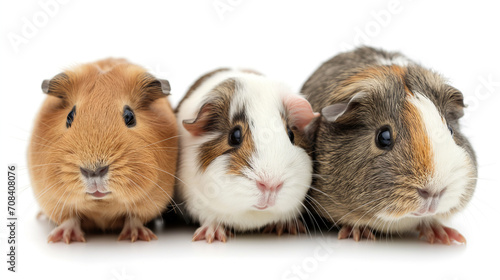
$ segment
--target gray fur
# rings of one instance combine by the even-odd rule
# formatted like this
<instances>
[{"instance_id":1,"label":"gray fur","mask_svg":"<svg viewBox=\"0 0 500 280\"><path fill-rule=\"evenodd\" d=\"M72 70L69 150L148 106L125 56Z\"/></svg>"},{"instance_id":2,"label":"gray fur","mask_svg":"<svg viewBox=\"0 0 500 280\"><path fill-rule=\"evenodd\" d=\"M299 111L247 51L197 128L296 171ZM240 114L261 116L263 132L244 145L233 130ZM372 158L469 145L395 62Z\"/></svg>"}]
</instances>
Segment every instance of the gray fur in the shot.
<instances>
[{"instance_id":1,"label":"gray fur","mask_svg":"<svg viewBox=\"0 0 500 280\"><path fill-rule=\"evenodd\" d=\"M335 104L349 103L345 112L333 118L328 115L318 118L309 129L314 130L311 151L315 165L315 177L311 193L314 209L324 217L339 225L364 226L381 210L395 208L395 201L410 204L419 198L415 190L423 184L421 172L412 166L415 157L411 144L406 141L410 136L410 131L401 115L408 89L425 95L435 104L438 110L454 130L454 139L457 144L465 149L473 163L474 176L466 190L461 205L453 211L457 211L465 206L472 196L476 185L477 165L473 149L467 139L461 134L458 120L463 114L463 96L459 91L448 85L440 75L424 68L409 60L404 72L401 76L395 75L389 71L390 66L381 66L378 59L383 58L387 60L404 57L399 53L392 53L367 47L363 47L350 52L340 54L321 65L306 82L301 91L312 105L314 111L321 112L325 107ZM397 133L394 148L390 151L379 150L374 143L377 129L384 125L391 125ZM368 69L373 69L372 73L382 73L383 78L368 77L363 80L353 81L353 77ZM369 93L351 101L352 97L359 92ZM406 194L403 199L401 193Z\"/></svg>"}]
</instances>

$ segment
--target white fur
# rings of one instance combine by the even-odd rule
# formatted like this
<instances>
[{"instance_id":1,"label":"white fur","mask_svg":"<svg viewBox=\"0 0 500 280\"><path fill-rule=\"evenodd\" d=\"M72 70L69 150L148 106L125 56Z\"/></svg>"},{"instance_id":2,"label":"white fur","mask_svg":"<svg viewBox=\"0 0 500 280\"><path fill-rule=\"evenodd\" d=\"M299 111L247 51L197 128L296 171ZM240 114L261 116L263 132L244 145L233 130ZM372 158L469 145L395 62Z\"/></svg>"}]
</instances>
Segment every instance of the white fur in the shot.
<instances>
[{"instance_id":1,"label":"white fur","mask_svg":"<svg viewBox=\"0 0 500 280\"><path fill-rule=\"evenodd\" d=\"M183 103L178 112L178 118L180 133L180 162L178 174L181 181L179 185L180 193L190 214L202 224L220 224L239 230L247 230L256 229L274 222L283 222L295 219L302 210L302 204L311 182L312 174L312 163L308 155L302 148L292 145L289 139L279 111L283 110L283 99L287 94L296 94L282 84L261 76L234 70L214 74L198 88ZM229 155L222 155L215 159L204 172L199 168L198 153L200 145L214 138L227 139L228 134L211 134L199 137L192 136L182 125L182 121L196 118L197 113L211 90L223 81L235 77L241 86L237 88L230 105L230 115L232 116L243 107L247 116L256 150L250 159L253 169L244 168L243 172L245 176L229 175ZM255 181L264 177L277 182L283 180L284 184L276 199L276 204L264 210L259 210L254 207L257 203L260 193Z\"/></svg>"},{"instance_id":2,"label":"white fur","mask_svg":"<svg viewBox=\"0 0 500 280\"><path fill-rule=\"evenodd\" d=\"M469 177L472 172L472 164L466 151L461 147L456 144L449 130L446 122L437 110L433 102L423 95L419 93L415 93L415 97L410 100L418 109L425 125L427 134L430 140L432 152L434 159L434 173L429 179L427 189L435 192L439 192L446 189L439 202L437 213L446 213L453 208L459 205L460 198L464 193L469 182Z\"/></svg>"},{"instance_id":3,"label":"white fur","mask_svg":"<svg viewBox=\"0 0 500 280\"><path fill-rule=\"evenodd\" d=\"M396 231L403 231L414 228L423 222L430 221L436 218L447 216L450 210L457 207L460 208L460 200L461 196L465 195L466 188L474 171L472 163L466 151L461 147L456 144L448 128L446 121L441 115L432 101L421 93L415 92L415 96L410 97L409 101L416 106L425 126L426 134L430 141L434 167L433 173L428 176L425 189L432 193L438 193L445 190L437 202L437 208L435 213L421 217L417 217L409 213L403 217L396 219L386 214L379 214L378 218L383 221L378 221L379 226L385 222L391 222L391 230ZM429 202L421 198L421 207L425 207ZM377 221L372 223L376 225Z\"/></svg>"}]
</instances>

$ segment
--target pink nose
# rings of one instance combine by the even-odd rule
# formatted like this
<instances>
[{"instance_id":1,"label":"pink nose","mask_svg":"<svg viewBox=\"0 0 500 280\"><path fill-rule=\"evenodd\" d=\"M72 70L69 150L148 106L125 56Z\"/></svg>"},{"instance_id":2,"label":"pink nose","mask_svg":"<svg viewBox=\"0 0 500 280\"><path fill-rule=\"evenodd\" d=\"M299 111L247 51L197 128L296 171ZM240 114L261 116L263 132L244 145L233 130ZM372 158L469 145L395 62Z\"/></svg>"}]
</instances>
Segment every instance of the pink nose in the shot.
<instances>
[{"instance_id":1,"label":"pink nose","mask_svg":"<svg viewBox=\"0 0 500 280\"><path fill-rule=\"evenodd\" d=\"M263 192L268 191L279 191L283 184L283 182L277 183L273 183L262 181L257 181L257 186L259 190Z\"/></svg>"}]
</instances>

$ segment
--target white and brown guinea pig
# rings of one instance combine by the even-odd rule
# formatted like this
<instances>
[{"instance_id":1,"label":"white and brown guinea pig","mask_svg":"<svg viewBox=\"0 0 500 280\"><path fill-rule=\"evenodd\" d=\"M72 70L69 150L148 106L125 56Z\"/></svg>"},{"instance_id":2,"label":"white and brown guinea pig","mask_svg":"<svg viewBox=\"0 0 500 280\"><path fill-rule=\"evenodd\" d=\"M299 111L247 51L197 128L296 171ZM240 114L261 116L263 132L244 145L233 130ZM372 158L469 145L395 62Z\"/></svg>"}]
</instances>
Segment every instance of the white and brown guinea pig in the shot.
<instances>
[{"instance_id":1,"label":"white and brown guinea pig","mask_svg":"<svg viewBox=\"0 0 500 280\"><path fill-rule=\"evenodd\" d=\"M34 192L44 214L58 225L49 235L49 242L66 241L85 241L82 229L93 229L110 230L123 228L118 239L145 240L157 239L155 234L143 225L160 214L171 201L173 195L177 154L177 126L174 113L166 97L170 89L168 81L155 78L141 67L129 63L122 59L107 59L72 68L42 83L42 89L48 95L35 122L29 150L29 168Z\"/></svg>"},{"instance_id":2,"label":"white and brown guinea pig","mask_svg":"<svg viewBox=\"0 0 500 280\"><path fill-rule=\"evenodd\" d=\"M403 233L417 230L431 243L437 240L447 244L453 241L465 242L465 238L457 231L442 225L442 220L463 209L470 200L474 192L477 176L477 165L473 149L460 131L459 120L464 114L463 95L438 74L422 67L399 53L392 53L367 47L362 47L351 52L343 53L326 62L311 76L302 89L314 110L321 111L322 116L307 128L313 130L315 172L319 174L314 180L311 194L322 206L318 211L337 225L342 226L339 235L340 239L352 236L356 241L363 237L374 238L376 233L386 234Z\"/></svg>"},{"instance_id":3,"label":"white and brown guinea pig","mask_svg":"<svg viewBox=\"0 0 500 280\"><path fill-rule=\"evenodd\" d=\"M304 129L318 114L314 114L309 103L305 99L282 84L252 71L224 69L219 69L203 76L193 85L177 108L180 135L179 182L179 192L191 217L202 224L194 234L193 240L205 240L210 243L214 240L225 241L232 231L256 230L267 225L266 231L276 230L277 233L287 232L294 234L306 231L298 217L303 209L303 202L312 180L312 161L305 150L306 140Z\"/></svg>"}]
</instances>

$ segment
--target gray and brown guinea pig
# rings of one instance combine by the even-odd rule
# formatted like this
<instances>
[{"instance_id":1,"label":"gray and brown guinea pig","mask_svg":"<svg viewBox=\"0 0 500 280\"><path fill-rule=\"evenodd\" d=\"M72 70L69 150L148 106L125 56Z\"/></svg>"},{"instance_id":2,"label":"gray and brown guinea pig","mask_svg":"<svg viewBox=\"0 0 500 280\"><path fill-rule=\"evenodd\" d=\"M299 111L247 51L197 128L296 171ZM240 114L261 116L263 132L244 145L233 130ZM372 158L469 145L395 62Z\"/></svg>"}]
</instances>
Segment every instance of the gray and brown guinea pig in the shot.
<instances>
[{"instance_id":1,"label":"gray and brown guinea pig","mask_svg":"<svg viewBox=\"0 0 500 280\"><path fill-rule=\"evenodd\" d=\"M122 229L119 239L146 240L156 239L155 234L143 225L160 214L172 200L177 157L177 127L174 113L166 97L170 90L168 81L155 78L143 68L121 59L106 59L72 68L42 83L42 90L48 95L36 119L28 152L29 168L34 193L43 213L58 225L49 235L49 242L85 241L83 230L90 229L110 230Z\"/></svg>"},{"instance_id":2,"label":"gray and brown guinea pig","mask_svg":"<svg viewBox=\"0 0 500 280\"><path fill-rule=\"evenodd\" d=\"M474 152L469 142L460 131L459 120L464 114L463 94L448 84L442 76L419 65L399 53L392 53L367 47L363 47L350 52L340 54L326 62L307 80L302 89L315 111L321 111L322 115L308 129L313 130L315 172L317 176L314 181L311 196L322 206L315 209L323 216L340 227L339 239L353 237L356 241L363 237L374 239L376 234L398 234L417 231L430 242L439 241L448 244L453 241L462 243L466 240L459 232L442 224L442 220L463 209L471 199L476 185L477 173L477 164Z\"/></svg>"}]
</instances>

